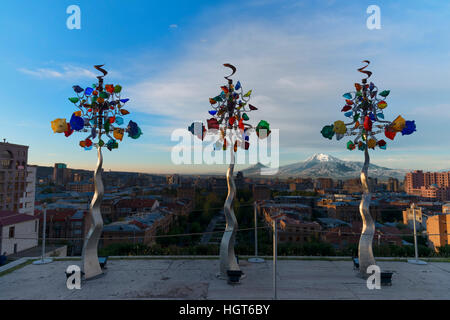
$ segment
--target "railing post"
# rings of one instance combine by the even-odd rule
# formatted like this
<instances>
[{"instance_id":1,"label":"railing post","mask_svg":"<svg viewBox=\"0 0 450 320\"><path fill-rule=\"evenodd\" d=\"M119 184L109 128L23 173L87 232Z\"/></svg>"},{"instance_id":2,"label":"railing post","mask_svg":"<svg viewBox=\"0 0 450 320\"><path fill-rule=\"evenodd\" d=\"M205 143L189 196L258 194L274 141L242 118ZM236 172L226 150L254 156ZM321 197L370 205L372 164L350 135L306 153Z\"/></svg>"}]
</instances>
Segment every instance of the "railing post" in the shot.
<instances>
[{"instance_id":1,"label":"railing post","mask_svg":"<svg viewBox=\"0 0 450 320\"><path fill-rule=\"evenodd\" d=\"M257 204L255 200L253 205L254 207L254 232L255 250L255 256L251 258L248 259L249 262L255 263L259 263L264 262L264 259L258 257L258 245L257 222L258 217L257 216Z\"/></svg>"},{"instance_id":2,"label":"railing post","mask_svg":"<svg viewBox=\"0 0 450 320\"><path fill-rule=\"evenodd\" d=\"M277 218L273 219L273 284L274 296L274 300L277 300L277 242L278 238L277 227Z\"/></svg>"}]
</instances>

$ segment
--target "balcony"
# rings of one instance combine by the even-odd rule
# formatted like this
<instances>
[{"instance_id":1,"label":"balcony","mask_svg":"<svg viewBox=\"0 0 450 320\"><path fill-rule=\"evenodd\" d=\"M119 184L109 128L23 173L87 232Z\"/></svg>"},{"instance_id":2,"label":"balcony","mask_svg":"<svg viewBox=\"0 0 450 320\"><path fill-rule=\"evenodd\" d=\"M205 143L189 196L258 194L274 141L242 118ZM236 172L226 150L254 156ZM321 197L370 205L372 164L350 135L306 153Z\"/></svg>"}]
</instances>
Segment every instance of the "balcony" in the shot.
<instances>
[{"instance_id":1,"label":"balcony","mask_svg":"<svg viewBox=\"0 0 450 320\"><path fill-rule=\"evenodd\" d=\"M80 290L70 290L66 288L66 279L65 270L70 264L80 265L81 260L58 259L51 264L37 266L29 264L3 276L0 269L0 281L2 285L0 299L206 299L210 300L221 299L243 300L248 299L273 299L272 278L273 267L271 258L266 256L266 263L250 264L244 257L240 257L240 266L245 275L240 284L232 285L215 277L219 267L219 261L216 256L199 257L195 256L164 257L138 256L136 257L109 257L106 273L97 279L82 282ZM348 299L450 299L450 263L436 260L422 266L409 264L399 259L378 258L378 263L382 270L394 270L392 286L369 290L366 285L366 281L356 276L351 259L336 257L291 257L278 260L278 299L331 299L335 300Z\"/></svg>"}]
</instances>

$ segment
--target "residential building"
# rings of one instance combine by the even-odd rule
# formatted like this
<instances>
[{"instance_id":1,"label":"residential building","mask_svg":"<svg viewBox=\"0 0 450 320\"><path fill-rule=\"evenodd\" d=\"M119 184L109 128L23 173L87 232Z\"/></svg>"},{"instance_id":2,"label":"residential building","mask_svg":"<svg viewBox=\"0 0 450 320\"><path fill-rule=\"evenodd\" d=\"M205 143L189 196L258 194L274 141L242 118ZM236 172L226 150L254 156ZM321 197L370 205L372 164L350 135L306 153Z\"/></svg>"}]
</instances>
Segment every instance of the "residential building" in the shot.
<instances>
[{"instance_id":1,"label":"residential building","mask_svg":"<svg viewBox=\"0 0 450 320\"><path fill-rule=\"evenodd\" d=\"M131 199L123 199L117 200L114 204L114 220L131 215L138 213L150 212L156 209L159 205L159 201L154 199L136 198Z\"/></svg>"},{"instance_id":2,"label":"residential building","mask_svg":"<svg viewBox=\"0 0 450 320\"><path fill-rule=\"evenodd\" d=\"M84 192L94 192L95 188L94 183L90 182L72 182L66 184L66 189L67 191Z\"/></svg>"},{"instance_id":3,"label":"residential building","mask_svg":"<svg viewBox=\"0 0 450 320\"><path fill-rule=\"evenodd\" d=\"M280 214L284 214L289 216L298 220L310 220L312 215L312 209L310 206L299 203L276 203L272 201L265 201L263 202L258 202L258 206L261 213L262 209L262 214L270 216L274 216Z\"/></svg>"},{"instance_id":4,"label":"residential building","mask_svg":"<svg viewBox=\"0 0 450 320\"><path fill-rule=\"evenodd\" d=\"M419 196L419 197L436 199L442 201L446 201L450 200L450 171L446 172L424 172L420 170L416 170L406 174L404 184L406 193L413 195Z\"/></svg>"},{"instance_id":5,"label":"residential building","mask_svg":"<svg viewBox=\"0 0 450 320\"><path fill-rule=\"evenodd\" d=\"M271 198L271 191L269 187L265 185L261 185L255 184L253 186L253 199L256 201L270 200Z\"/></svg>"},{"instance_id":6,"label":"residential building","mask_svg":"<svg viewBox=\"0 0 450 320\"><path fill-rule=\"evenodd\" d=\"M57 184L58 185L65 185L69 180L70 182L70 170L68 169L66 164L62 163L56 163L54 164L53 175L53 183Z\"/></svg>"},{"instance_id":7,"label":"residential building","mask_svg":"<svg viewBox=\"0 0 450 320\"><path fill-rule=\"evenodd\" d=\"M211 178L211 186L212 192L216 193L218 195L223 195L227 194L228 190L228 187L226 178L218 177L214 177L216 178Z\"/></svg>"},{"instance_id":8,"label":"residential building","mask_svg":"<svg viewBox=\"0 0 450 320\"><path fill-rule=\"evenodd\" d=\"M344 248L350 245L354 245L358 244L361 236L362 226L362 222L354 222L350 225L343 225L336 227L328 229L324 236L324 241L331 243L334 247L339 248ZM373 240L373 244L391 244L401 246L402 244L402 232L396 228L381 225L381 228L376 228ZM357 255L357 251L353 254Z\"/></svg>"},{"instance_id":9,"label":"residential building","mask_svg":"<svg viewBox=\"0 0 450 320\"><path fill-rule=\"evenodd\" d=\"M310 196L275 196L273 200L277 203L282 203L299 204L303 204L312 208L313 207L315 206L315 199L317 198Z\"/></svg>"},{"instance_id":10,"label":"residential building","mask_svg":"<svg viewBox=\"0 0 450 320\"><path fill-rule=\"evenodd\" d=\"M423 215L423 211L421 207L416 207L415 209L416 221L416 227L418 230L423 229L425 229L427 225L426 222L426 216ZM414 213L412 208L406 208L406 209L402 211L403 217L403 224L408 225L409 228L412 229L414 228L414 223L413 225L414 219Z\"/></svg>"},{"instance_id":11,"label":"residential building","mask_svg":"<svg viewBox=\"0 0 450 320\"><path fill-rule=\"evenodd\" d=\"M68 255L78 255L82 253L83 241L90 227L91 222L89 212L85 210L81 210L66 208L60 208L56 209L47 209L46 216L46 237L54 242L60 241L69 242L69 250ZM37 210L35 216L40 222L42 225L44 216L43 211ZM39 235L42 239L42 227L39 231Z\"/></svg>"},{"instance_id":12,"label":"residential building","mask_svg":"<svg viewBox=\"0 0 450 320\"><path fill-rule=\"evenodd\" d=\"M352 178L354 179L349 179L344 181L342 186L343 190L349 193L361 193L363 192L360 178ZM377 187L378 185L378 179L376 178L368 177L368 184L369 190L373 192Z\"/></svg>"},{"instance_id":13,"label":"residential building","mask_svg":"<svg viewBox=\"0 0 450 320\"><path fill-rule=\"evenodd\" d=\"M344 221L350 223L357 221L361 221L361 216L359 211L360 201L334 201L330 202L324 202L321 204L317 203L323 208L326 209L327 217ZM369 207L370 213L375 222L377 221L381 215L380 207L377 201L372 200Z\"/></svg>"},{"instance_id":14,"label":"residential building","mask_svg":"<svg viewBox=\"0 0 450 320\"><path fill-rule=\"evenodd\" d=\"M19 213L11 211L0 211L0 250L1 254L6 253L6 255L14 254L30 248L36 247L38 244L38 239L39 221L36 217L26 214Z\"/></svg>"},{"instance_id":15,"label":"residential building","mask_svg":"<svg viewBox=\"0 0 450 320\"><path fill-rule=\"evenodd\" d=\"M159 233L167 233L176 216L172 212L163 208L159 208L151 212L137 214L126 217L123 221L119 221L106 225L103 230L101 245L105 247L114 243L140 243L150 245L155 242L155 236Z\"/></svg>"},{"instance_id":16,"label":"residential building","mask_svg":"<svg viewBox=\"0 0 450 320\"><path fill-rule=\"evenodd\" d=\"M302 243L320 239L321 235L320 234L321 226L316 222L303 221L311 217L311 208L301 204L279 204L271 202L260 202L258 208L259 211L263 216L267 225L271 227L273 224L273 216L282 215L280 224L281 228L279 231L279 242L282 243L290 242L295 243Z\"/></svg>"},{"instance_id":17,"label":"residential building","mask_svg":"<svg viewBox=\"0 0 450 320\"><path fill-rule=\"evenodd\" d=\"M447 214L441 214L430 216L427 220L427 230L429 245L432 248L436 251L438 251L438 247L441 247L450 244L450 214L446 213Z\"/></svg>"},{"instance_id":18,"label":"residential building","mask_svg":"<svg viewBox=\"0 0 450 320\"><path fill-rule=\"evenodd\" d=\"M394 192L398 192L400 189L399 179L393 178L392 177L388 179L387 186L387 191Z\"/></svg>"},{"instance_id":19,"label":"residential building","mask_svg":"<svg viewBox=\"0 0 450 320\"><path fill-rule=\"evenodd\" d=\"M177 199L187 199L191 201L194 206L195 206L195 194L196 194L194 185L188 184L183 184L178 188L177 189Z\"/></svg>"},{"instance_id":20,"label":"residential building","mask_svg":"<svg viewBox=\"0 0 450 320\"><path fill-rule=\"evenodd\" d=\"M334 185L333 180L334 179L328 178L317 178L315 181L315 188L318 189L326 190L327 189L332 189Z\"/></svg>"},{"instance_id":21,"label":"residential building","mask_svg":"<svg viewBox=\"0 0 450 320\"><path fill-rule=\"evenodd\" d=\"M287 242L292 243L303 243L321 239L321 226L316 222L306 222L291 218L287 216L282 216L280 224L281 224L281 228L279 232L279 243L285 243Z\"/></svg>"},{"instance_id":22,"label":"residential building","mask_svg":"<svg viewBox=\"0 0 450 320\"><path fill-rule=\"evenodd\" d=\"M0 145L0 210L19 212L22 200L26 191L27 183L27 168L28 146L19 145L3 142Z\"/></svg>"},{"instance_id":23,"label":"residential building","mask_svg":"<svg viewBox=\"0 0 450 320\"><path fill-rule=\"evenodd\" d=\"M37 167L28 165L26 169L26 183L25 190L23 196L20 200L20 203L18 212L23 213L34 216L35 201L36 175Z\"/></svg>"},{"instance_id":24,"label":"residential building","mask_svg":"<svg viewBox=\"0 0 450 320\"><path fill-rule=\"evenodd\" d=\"M179 185L181 181L180 176L177 174L173 174L175 175L168 175L166 178L166 183L170 185Z\"/></svg>"}]
</instances>

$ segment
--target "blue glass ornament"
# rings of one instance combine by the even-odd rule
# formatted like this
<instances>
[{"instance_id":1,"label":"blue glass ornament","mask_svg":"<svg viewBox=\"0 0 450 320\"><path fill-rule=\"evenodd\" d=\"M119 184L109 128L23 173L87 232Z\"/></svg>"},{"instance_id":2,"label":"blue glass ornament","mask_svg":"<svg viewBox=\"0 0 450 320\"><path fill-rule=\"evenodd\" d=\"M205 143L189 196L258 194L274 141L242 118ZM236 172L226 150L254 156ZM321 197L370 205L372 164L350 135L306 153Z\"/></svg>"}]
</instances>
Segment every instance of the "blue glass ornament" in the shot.
<instances>
[{"instance_id":1,"label":"blue glass ornament","mask_svg":"<svg viewBox=\"0 0 450 320\"><path fill-rule=\"evenodd\" d=\"M346 93L342 96L346 99L352 99L352 97L351 93Z\"/></svg>"},{"instance_id":2,"label":"blue glass ornament","mask_svg":"<svg viewBox=\"0 0 450 320\"><path fill-rule=\"evenodd\" d=\"M88 87L85 89L85 94L86 96L90 96L94 90L92 89L94 88Z\"/></svg>"},{"instance_id":3,"label":"blue glass ornament","mask_svg":"<svg viewBox=\"0 0 450 320\"><path fill-rule=\"evenodd\" d=\"M76 131L82 130L84 126L84 120L82 117L76 116L74 115L76 114L72 114L72 116L70 120L70 125L71 129L75 130Z\"/></svg>"},{"instance_id":4,"label":"blue glass ornament","mask_svg":"<svg viewBox=\"0 0 450 320\"><path fill-rule=\"evenodd\" d=\"M353 114L353 112L351 111L344 113L344 116L349 117L351 117Z\"/></svg>"}]
</instances>

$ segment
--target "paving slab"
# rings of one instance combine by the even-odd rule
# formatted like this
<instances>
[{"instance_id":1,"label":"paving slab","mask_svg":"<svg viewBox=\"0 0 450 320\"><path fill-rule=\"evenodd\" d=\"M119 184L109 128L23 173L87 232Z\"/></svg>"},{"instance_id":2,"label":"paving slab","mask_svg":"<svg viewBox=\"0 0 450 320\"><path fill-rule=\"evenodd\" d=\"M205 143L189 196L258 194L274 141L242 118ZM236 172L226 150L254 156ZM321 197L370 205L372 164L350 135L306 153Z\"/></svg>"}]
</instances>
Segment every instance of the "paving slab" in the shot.
<instances>
[{"instance_id":1,"label":"paving slab","mask_svg":"<svg viewBox=\"0 0 450 320\"><path fill-rule=\"evenodd\" d=\"M250 263L241 258L240 266L245 275L238 285L230 285L224 280L217 278L219 267L219 259L109 259L105 274L98 278L83 282L80 290L67 290L65 270L70 265L81 265L81 260L63 260L44 265L28 265L0 277L0 299L151 299L229 299L233 300L260 299L264 300L273 298L273 263L270 259L262 263ZM450 263L440 262L431 262L426 265L416 265L394 261L381 261L377 263L382 269L394 271L392 286L383 287L379 290L369 290L364 279L357 277L352 261L296 260L278 260L277 282L279 299L336 299L341 300L376 299L450 299Z\"/></svg>"}]
</instances>

